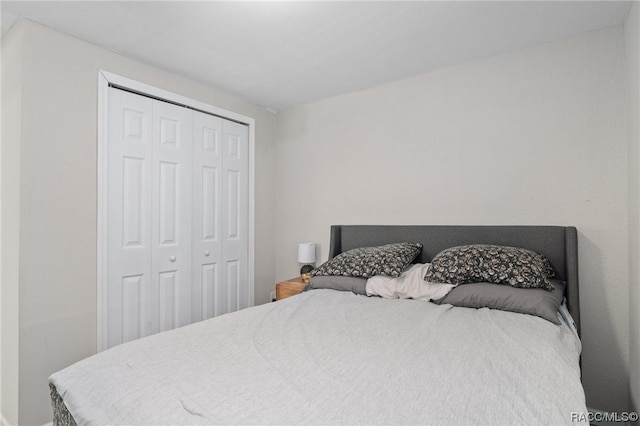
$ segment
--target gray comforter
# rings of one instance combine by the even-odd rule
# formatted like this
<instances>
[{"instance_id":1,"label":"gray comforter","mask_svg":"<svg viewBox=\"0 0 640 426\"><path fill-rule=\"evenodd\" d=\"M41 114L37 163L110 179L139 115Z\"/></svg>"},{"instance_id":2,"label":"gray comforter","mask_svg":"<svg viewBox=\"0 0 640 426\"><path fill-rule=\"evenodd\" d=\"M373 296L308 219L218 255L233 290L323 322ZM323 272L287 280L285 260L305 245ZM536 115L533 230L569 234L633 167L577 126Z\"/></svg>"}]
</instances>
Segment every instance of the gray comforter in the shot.
<instances>
[{"instance_id":1,"label":"gray comforter","mask_svg":"<svg viewBox=\"0 0 640 426\"><path fill-rule=\"evenodd\" d=\"M314 290L274 303L266 304L127 343L95 355L52 375L50 379L78 424L485 424L571 424L572 413L586 413L585 399L580 380L579 364L580 342L567 324L559 326L537 317L485 309L454 308L422 301L373 298L329 290Z\"/></svg>"}]
</instances>

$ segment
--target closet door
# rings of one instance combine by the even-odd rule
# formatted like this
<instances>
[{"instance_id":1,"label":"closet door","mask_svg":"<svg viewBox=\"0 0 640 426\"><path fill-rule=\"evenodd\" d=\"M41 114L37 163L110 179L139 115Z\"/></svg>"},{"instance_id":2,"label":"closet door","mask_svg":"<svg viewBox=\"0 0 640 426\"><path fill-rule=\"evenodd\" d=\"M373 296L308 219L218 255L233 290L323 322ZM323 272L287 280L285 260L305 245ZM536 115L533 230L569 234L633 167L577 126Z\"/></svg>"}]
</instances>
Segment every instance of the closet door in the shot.
<instances>
[{"instance_id":1,"label":"closet door","mask_svg":"<svg viewBox=\"0 0 640 426\"><path fill-rule=\"evenodd\" d=\"M152 130L153 100L110 87L109 99L107 190L107 281L107 346L109 347L153 333L157 328L152 317L152 308L148 302L152 296L153 277L152 270L151 204L152 188Z\"/></svg>"},{"instance_id":2,"label":"closet door","mask_svg":"<svg viewBox=\"0 0 640 426\"><path fill-rule=\"evenodd\" d=\"M204 113L193 111L194 128L193 181L193 214L192 227L193 267L192 321L207 319L225 312L227 308L218 302L226 299L226 289L222 282L222 135L223 119Z\"/></svg>"},{"instance_id":3,"label":"closet door","mask_svg":"<svg viewBox=\"0 0 640 426\"><path fill-rule=\"evenodd\" d=\"M191 110L161 101L153 100L153 157L151 234L152 238L152 297L150 301L151 316L157 319L157 328L152 331L164 331L191 323L191 266L192 158L192 121Z\"/></svg>"},{"instance_id":4,"label":"closet door","mask_svg":"<svg viewBox=\"0 0 640 426\"><path fill-rule=\"evenodd\" d=\"M115 88L109 88L106 163L104 167L107 193L105 223L106 254L100 257L107 287L101 294L105 296L99 321L105 321L106 348L128 341L250 306L249 260L249 152L248 127L235 122Z\"/></svg>"},{"instance_id":5,"label":"closet door","mask_svg":"<svg viewBox=\"0 0 640 426\"><path fill-rule=\"evenodd\" d=\"M250 305L248 275L248 128L244 125L199 112L194 112L194 146L193 169L194 176L193 245L193 274L194 280L193 305L193 317L195 321L246 308Z\"/></svg>"},{"instance_id":6,"label":"closet door","mask_svg":"<svg viewBox=\"0 0 640 426\"><path fill-rule=\"evenodd\" d=\"M108 200L107 301L108 347L155 333L191 323L191 196L192 128L191 110L112 88L109 92L109 122L107 182Z\"/></svg>"},{"instance_id":7,"label":"closet door","mask_svg":"<svg viewBox=\"0 0 640 426\"><path fill-rule=\"evenodd\" d=\"M223 261L222 279L226 286L226 313L250 306L250 299L248 281L248 159L249 152L248 145L248 129L246 125L224 119L222 134L223 177L222 188L222 200L224 208L222 210L222 249ZM225 308L224 302L220 300L221 308Z\"/></svg>"}]
</instances>

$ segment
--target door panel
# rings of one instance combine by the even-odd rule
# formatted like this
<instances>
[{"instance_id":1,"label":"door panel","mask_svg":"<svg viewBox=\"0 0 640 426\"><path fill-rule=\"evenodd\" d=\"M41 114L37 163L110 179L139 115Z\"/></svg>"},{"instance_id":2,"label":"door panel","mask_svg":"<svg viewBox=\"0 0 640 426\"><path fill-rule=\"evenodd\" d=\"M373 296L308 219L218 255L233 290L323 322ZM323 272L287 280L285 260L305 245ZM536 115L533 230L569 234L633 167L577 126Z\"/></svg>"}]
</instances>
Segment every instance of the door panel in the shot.
<instances>
[{"instance_id":1,"label":"door panel","mask_svg":"<svg viewBox=\"0 0 640 426\"><path fill-rule=\"evenodd\" d=\"M202 166L202 188L201 192L202 210L202 231L199 235L203 241L216 241L218 237L219 219L220 214L219 209L220 204L219 183L219 168Z\"/></svg>"},{"instance_id":2,"label":"door panel","mask_svg":"<svg viewBox=\"0 0 640 426\"><path fill-rule=\"evenodd\" d=\"M214 263L202 265L201 271L202 295L200 306L203 319L213 318L217 314L215 310L216 294L216 288L219 282L218 275L218 265ZM197 299L194 305L198 305Z\"/></svg>"},{"instance_id":3,"label":"door panel","mask_svg":"<svg viewBox=\"0 0 640 426\"><path fill-rule=\"evenodd\" d=\"M191 110L161 101L153 100L153 183L152 204L158 207L153 209L151 221L154 280L152 284L152 299L150 303L153 310L152 315L157 318L157 332L191 323L191 234L192 174L192 123Z\"/></svg>"},{"instance_id":4,"label":"door panel","mask_svg":"<svg viewBox=\"0 0 640 426\"><path fill-rule=\"evenodd\" d=\"M122 216L123 226L123 247L142 247L143 215L142 209L143 202L144 159L128 157L123 157L123 167L122 171L123 175Z\"/></svg>"},{"instance_id":5,"label":"door panel","mask_svg":"<svg viewBox=\"0 0 640 426\"><path fill-rule=\"evenodd\" d=\"M194 321L206 319L222 313L216 307L216 302L220 296L216 290L221 280L221 272L220 267L222 247L221 240L221 219L222 215L221 176L222 163L221 142L223 122L221 118L194 111L193 116L194 149L193 158L193 194L194 192L192 219L192 243L194 283L192 298L193 313L192 317Z\"/></svg>"},{"instance_id":6,"label":"door panel","mask_svg":"<svg viewBox=\"0 0 640 426\"><path fill-rule=\"evenodd\" d=\"M107 343L109 347L150 334L153 328L143 301L149 298L151 291L151 241L150 208L151 200L152 104L150 99L116 89L109 89L108 150L107 189L107 226L109 231L105 237L108 243L107 256Z\"/></svg>"},{"instance_id":7,"label":"door panel","mask_svg":"<svg viewBox=\"0 0 640 426\"><path fill-rule=\"evenodd\" d=\"M166 331L175 328L178 323L179 306L178 308L177 303L178 278L177 280L178 271L167 271L159 274L158 288L159 292L159 331Z\"/></svg>"},{"instance_id":8,"label":"door panel","mask_svg":"<svg viewBox=\"0 0 640 426\"><path fill-rule=\"evenodd\" d=\"M225 207L223 211L223 236L222 249L225 275L222 279L227 285L227 306L229 311L247 308L250 304L248 286L248 159L249 152L248 145L248 130L247 126L224 119L222 136L223 140L223 186L222 201Z\"/></svg>"},{"instance_id":9,"label":"door panel","mask_svg":"<svg viewBox=\"0 0 640 426\"><path fill-rule=\"evenodd\" d=\"M123 277L122 282L122 342L126 342L132 340L142 337L144 332L142 328L145 321L144 315L145 311L143 304L142 291L144 284L144 276L138 275L139 276Z\"/></svg>"}]
</instances>

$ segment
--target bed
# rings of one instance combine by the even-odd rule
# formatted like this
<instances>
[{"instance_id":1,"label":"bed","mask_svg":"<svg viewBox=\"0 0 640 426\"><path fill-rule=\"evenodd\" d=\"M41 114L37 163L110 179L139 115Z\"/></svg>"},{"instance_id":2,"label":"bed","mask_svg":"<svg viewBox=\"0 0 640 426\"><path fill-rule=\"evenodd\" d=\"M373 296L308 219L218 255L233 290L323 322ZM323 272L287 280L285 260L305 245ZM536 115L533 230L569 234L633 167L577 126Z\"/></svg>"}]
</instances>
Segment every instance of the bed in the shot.
<instances>
[{"instance_id":1,"label":"bed","mask_svg":"<svg viewBox=\"0 0 640 426\"><path fill-rule=\"evenodd\" d=\"M449 248L470 245L508 246L529 250L545 257L555 273L554 283L562 282L564 302L550 319L501 309L471 308L421 300L374 297L328 288L313 288L298 295L123 344L94 355L52 375L49 380L54 412L54 424L529 424L572 424L586 418L587 411L580 373L580 323L576 228L551 226L446 226L332 225L328 260L335 260L355 249L407 242L422 246L410 267L438 261ZM471 289L477 284L466 284L455 287ZM493 284L493 289L510 287Z\"/></svg>"}]
</instances>

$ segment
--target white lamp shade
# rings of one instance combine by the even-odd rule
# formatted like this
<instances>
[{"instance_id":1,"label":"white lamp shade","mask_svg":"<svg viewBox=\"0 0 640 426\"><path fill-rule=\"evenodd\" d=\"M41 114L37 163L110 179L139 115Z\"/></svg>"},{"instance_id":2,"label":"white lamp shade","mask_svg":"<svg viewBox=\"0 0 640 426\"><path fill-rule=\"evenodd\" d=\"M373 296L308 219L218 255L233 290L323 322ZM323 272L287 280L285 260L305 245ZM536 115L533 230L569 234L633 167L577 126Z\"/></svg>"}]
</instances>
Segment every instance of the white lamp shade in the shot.
<instances>
[{"instance_id":1,"label":"white lamp shade","mask_svg":"<svg viewBox=\"0 0 640 426\"><path fill-rule=\"evenodd\" d=\"M315 243L299 243L298 250L298 262L305 264L312 264L316 262L316 258Z\"/></svg>"}]
</instances>

